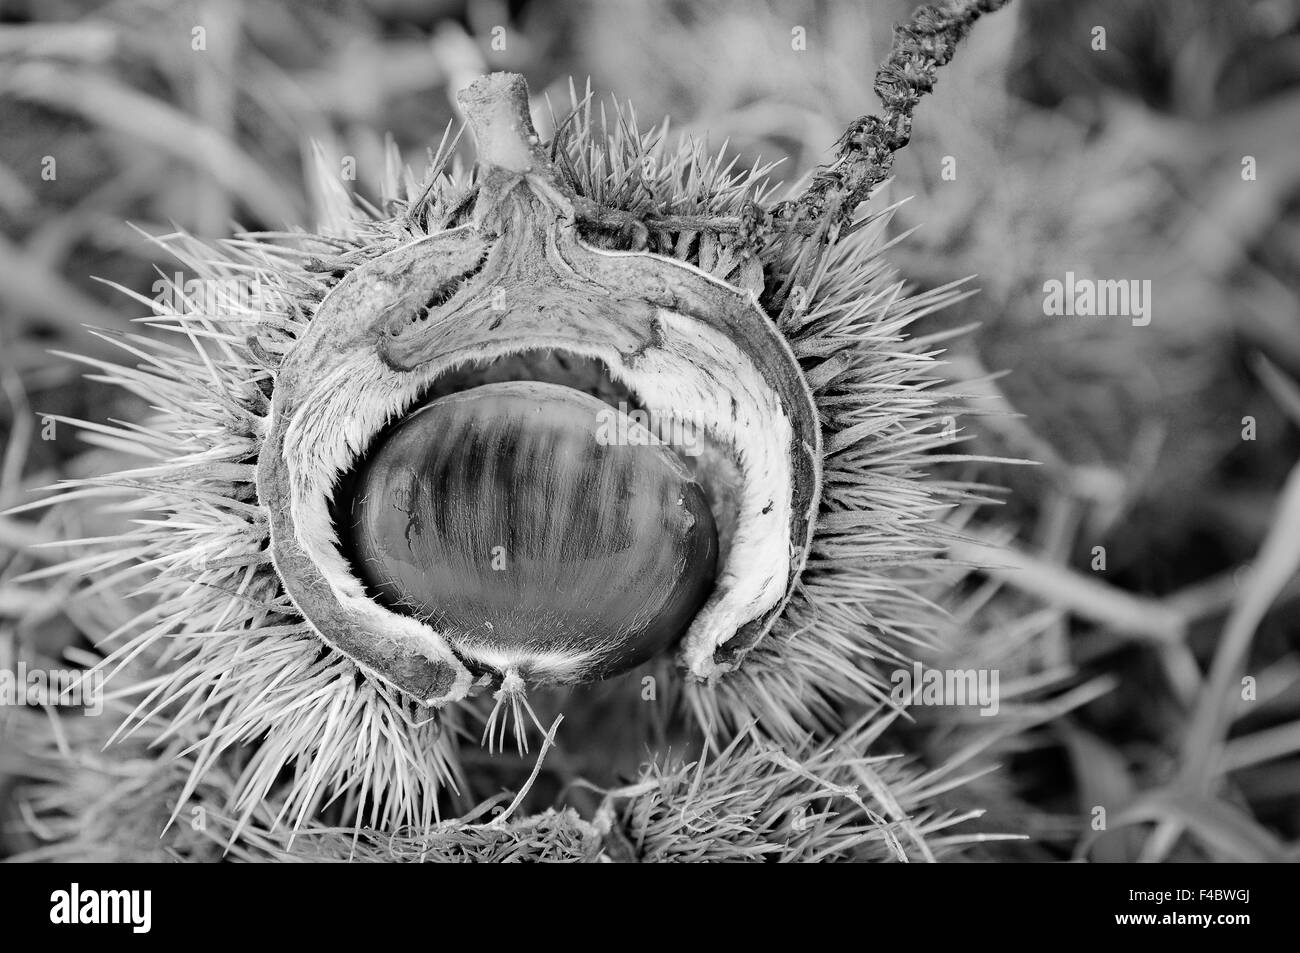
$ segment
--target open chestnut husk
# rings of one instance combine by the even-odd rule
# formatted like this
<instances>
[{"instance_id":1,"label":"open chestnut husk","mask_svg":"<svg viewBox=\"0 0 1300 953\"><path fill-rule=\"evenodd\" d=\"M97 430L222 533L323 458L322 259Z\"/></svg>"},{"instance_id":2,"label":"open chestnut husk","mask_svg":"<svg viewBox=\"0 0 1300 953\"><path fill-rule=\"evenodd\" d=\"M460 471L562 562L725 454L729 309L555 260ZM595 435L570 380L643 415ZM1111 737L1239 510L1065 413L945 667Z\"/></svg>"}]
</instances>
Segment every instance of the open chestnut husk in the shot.
<instances>
[{"instance_id":1,"label":"open chestnut husk","mask_svg":"<svg viewBox=\"0 0 1300 953\"><path fill-rule=\"evenodd\" d=\"M496 73L474 83L459 96L478 143L479 173L468 220L409 241L352 269L333 287L277 370L270 427L259 462L258 491L270 517L272 559L290 598L322 639L401 691L430 705L462 698L481 673L537 684L584 682L611 675L675 644L679 661L693 678L711 679L735 666L779 616L806 561L820 492L821 434L812 396L788 344L753 295L675 259L592 247L579 236L573 190L533 131L523 79ZM566 464L565 488L551 513L529 483L537 459L561 446L588 448ZM628 446L604 446L574 421L610 408ZM491 544L523 560L530 573L507 584L481 547ZM584 488L612 472L623 473L638 498ZM422 521L405 566L399 566L413 501ZM623 557L597 558L617 538ZM338 500L341 487L373 498ZM450 496L430 497L449 480L456 485Z\"/></svg>"}]
</instances>

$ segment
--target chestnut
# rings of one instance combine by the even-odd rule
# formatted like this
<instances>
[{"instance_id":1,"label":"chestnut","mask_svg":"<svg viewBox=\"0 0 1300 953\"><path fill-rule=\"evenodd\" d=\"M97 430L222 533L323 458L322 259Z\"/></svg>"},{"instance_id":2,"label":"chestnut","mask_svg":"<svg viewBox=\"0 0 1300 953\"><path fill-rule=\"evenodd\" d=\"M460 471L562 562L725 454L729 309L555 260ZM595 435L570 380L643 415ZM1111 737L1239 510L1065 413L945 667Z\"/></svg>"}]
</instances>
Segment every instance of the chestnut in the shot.
<instances>
[{"instance_id":1,"label":"chestnut","mask_svg":"<svg viewBox=\"0 0 1300 953\"><path fill-rule=\"evenodd\" d=\"M562 385L537 381L489 383L434 399L408 415L382 435L358 471L350 502L347 537L357 575L391 610L413 615L439 632L459 654L534 683L601 679L639 664L679 640L712 590L718 555L717 531L704 492L676 452L632 420L621 421L624 444L597 439L605 416L622 413L593 396Z\"/></svg>"}]
</instances>

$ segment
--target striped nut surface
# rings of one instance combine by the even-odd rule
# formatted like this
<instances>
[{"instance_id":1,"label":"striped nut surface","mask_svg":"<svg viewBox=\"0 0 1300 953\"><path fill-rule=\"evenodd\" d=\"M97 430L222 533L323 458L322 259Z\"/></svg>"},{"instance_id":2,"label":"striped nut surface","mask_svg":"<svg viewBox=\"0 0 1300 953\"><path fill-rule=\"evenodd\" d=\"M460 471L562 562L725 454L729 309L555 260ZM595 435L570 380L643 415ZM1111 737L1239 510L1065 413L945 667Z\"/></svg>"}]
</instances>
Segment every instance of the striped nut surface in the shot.
<instances>
[{"instance_id":1,"label":"striped nut surface","mask_svg":"<svg viewBox=\"0 0 1300 953\"><path fill-rule=\"evenodd\" d=\"M364 583L388 606L423 619L445 636L460 655L539 681L572 681L603 677L636 666L680 638L712 590L719 550L714 520L702 490L676 452L629 419L609 428L607 417L621 413L595 397L557 384L526 381L487 384L431 401L389 429L360 468L348 520L354 562ZM604 431L633 436L616 445L600 437Z\"/></svg>"}]
</instances>

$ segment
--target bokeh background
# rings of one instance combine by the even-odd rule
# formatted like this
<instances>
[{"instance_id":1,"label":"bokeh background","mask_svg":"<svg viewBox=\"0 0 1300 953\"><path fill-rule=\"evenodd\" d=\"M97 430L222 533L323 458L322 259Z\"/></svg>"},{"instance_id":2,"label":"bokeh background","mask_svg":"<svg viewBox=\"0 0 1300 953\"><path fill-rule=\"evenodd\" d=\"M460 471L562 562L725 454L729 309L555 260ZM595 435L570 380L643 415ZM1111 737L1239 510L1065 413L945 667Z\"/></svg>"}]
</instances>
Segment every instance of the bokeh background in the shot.
<instances>
[{"instance_id":1,"label":"bokeh background","mask_svg":"<svg viewBox=\"0 0 1300 953\"><path fill-rule=\"evenodd\" d=\"M1037 461L1034 466L972 461L964 474L1001 487L998 505L970 515L959 557L999 565L952 592L951 664L996 668L1020 705L999 726L918 720L909 742L919 757L973 775L960 803L983 805L982 829L1028 835L975 850L981 859L1214 860L1300 859L1300 477L1300 14L1300 3L1271 0L1020 0L981 23L918 111L914 137L874 205L899 201L889 258L919 290L972 275L980 293L927 320L934 330L973 326L946 356L952 381L979 392L987 415L962 421L971 454ZM142 310L108 281L148 294L158 274L178 270L143 236L182 228L202 237L310 223L316 194L338 186L310 170L353 160L358 193L375 196L390 135L414 163L456 116L454 92L485 70L517 70L562 113L572 81L633 104L643 127L662 120L729 151L741 165L781 159L776 176L793 184L823 160L849 120L877 109L871 78L910 2L624 0L479 2L428 0L117 0L0 2L0 510L61 477L107 470L112 448L86 445L68 428L42 440L49 418L141 420L147 408L90 378L60 352L109 353L86 326L123 332ZM80 580L14 581L65 554L29 545L93 533L98 515L68 511L0 516L0 637L32 657L55 659L88 644L127 615L109 596L79 596ZM1152 322L1045 315L1042 284L1066 275L1152 281ZM0 736L0 801L20 763ZM1108 808L1111 831L1094 831L1097 806Z\"/></svg>"}]
</instances>

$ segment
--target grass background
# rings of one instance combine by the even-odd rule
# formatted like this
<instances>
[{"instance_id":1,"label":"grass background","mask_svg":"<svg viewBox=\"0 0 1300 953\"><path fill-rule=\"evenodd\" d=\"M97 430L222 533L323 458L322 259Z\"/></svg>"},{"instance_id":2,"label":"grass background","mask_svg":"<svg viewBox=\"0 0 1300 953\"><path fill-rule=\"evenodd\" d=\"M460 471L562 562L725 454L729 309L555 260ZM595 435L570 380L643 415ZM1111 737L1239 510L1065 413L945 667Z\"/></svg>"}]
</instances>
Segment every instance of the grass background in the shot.
<instances>
[{"instance_id":1,"label":"grass background","mask_svg":"<svg viewBox=\"0 0 1300 953\"><path fill-rule=\"evenodd\" d=\"M1300 152L1300 3L1014 0L1011 9L981 23L918 113L914 137L878 203L910 197L895 217L892 259L919 289L975 274L981 293L927 320L937 330L979 323L948 355L953 380L980 383L991 415L963 421L972 453L1033 458L1036 468L972 464L964 475L1007 487L1003 505L971 515L955 557L997 566L951 593L950 666L999 668L1011 709L995 725L921 708L903 740L927 763L998 767L968 785L961 803L986 806L982 828L1029 835L975 849L978 859L1300 859L1300 476L1300 215ZM177 270L129 225L157 234L179 225L203 237L310 221L314 195L329 185L309 173L312 140L334 161L354 157L360 193L376 194L386 135L416 157L454 120L454 91L488 69L523 71L537 96L567 102L569 76L633 104L645 126L664 117L750 163L780 158L776 177L794 181L824 159L848 120L877 108L870 79L908 2L577 2L205 2L0 2L0 509L60 477L105 470L105 455L62 429L45 441L41 415L138 420L144 409L53 352L103 348L84 325L123 330L139 310L92 275L148 293L158 273ZM104 598L76 598L79 581L13 582L56 555L28 544L93 533L95 514L59 511L38 518L0 516L0 636L29 655L53 659L111 629L128 609ZM1151 280L1153 322L1044 316L1042 283L1066 275ZM0 798L17 741L0 737ZM1091 830L1096 807L1106 807L1109 832ZM1242 157L1254 156L1258 178L1242 180ZM1106 28L1106 50L1092 49L1093 27ZM1242 677L1255 679L1254 699L1242 700ZM956 179L941 176L945 156L955 160Z\"/></svg>"}]
</instances>

